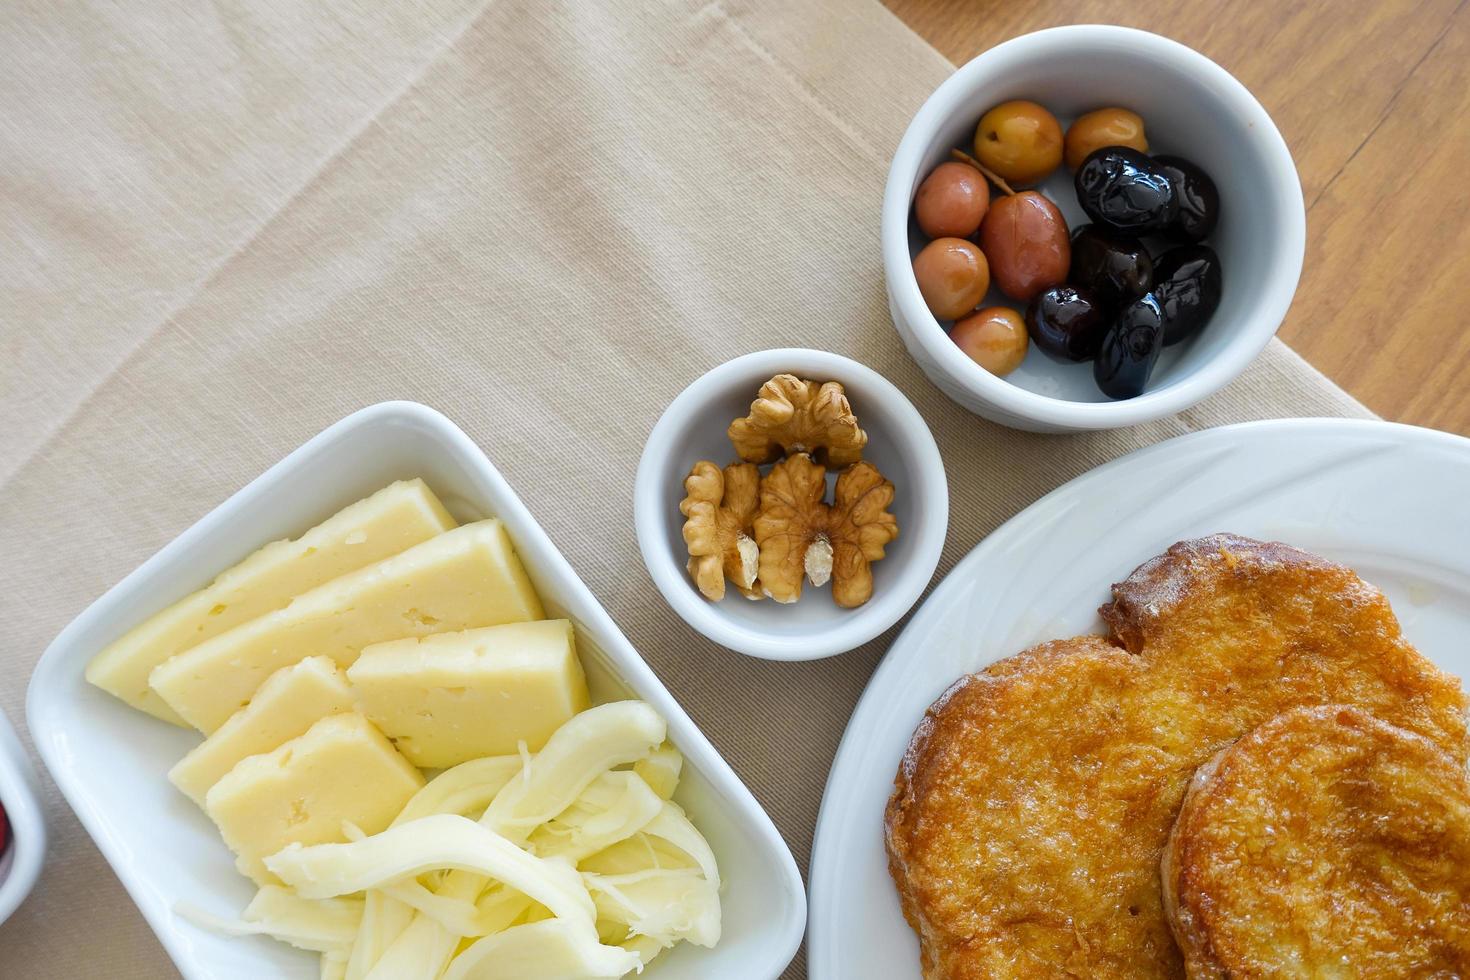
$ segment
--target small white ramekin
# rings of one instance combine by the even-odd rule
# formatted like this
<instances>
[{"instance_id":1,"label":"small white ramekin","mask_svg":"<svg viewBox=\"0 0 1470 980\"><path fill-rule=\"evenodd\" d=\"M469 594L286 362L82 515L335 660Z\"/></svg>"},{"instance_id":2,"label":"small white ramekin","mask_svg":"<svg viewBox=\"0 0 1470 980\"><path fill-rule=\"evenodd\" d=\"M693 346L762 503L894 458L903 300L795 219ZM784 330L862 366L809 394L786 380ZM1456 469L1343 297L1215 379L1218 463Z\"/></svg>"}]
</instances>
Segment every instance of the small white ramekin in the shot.
<instances>
[{"instance_id":1,"label":"small white ramekin","mask_svg":"<svg viewBox=\"0 0 1470 980\"><path fill-rule=\"evenodd\" d=\"M47 833L39 800L40 794L37 774L8 719L0 712L0 806L4 809L9 826L7 836L10 840L0 855L0 923L5 922L32 890L40 874L47 845Z\"/></svg>"},{"instance_id":2,"label":"small white ramekin","mask_svg":"<svg viewBox=\"0 0 1470 980\"><path fill-rule=\"evenodd\" d=\"M1075 25L1026 34L991 48L956 71L926 101L906 131L892 162L883 203L881 240L892 319L911 354L933 382L966 409L1002 424L1038 431L1084 431L1128 426L1171 415L1199 402L1237 377L1271 339L1288 310L1299 278L1305 247L1305 213L1299 179L1287 146L1265 110L1241 83L1211 60L1181 44L1147 32L1115 26ZM912 257L923 240L910 225L911 204L921 180L957 146L968 147L981 114L1010 99L1029 99L1049 108L1064 122L1098 106L1123 105L1145 119L1151 152L1181 154L1208 170L1221 192L1222 218L1209 243L1220 255L1225 291L1219 308L1201 335L1164 353L1144 394L1127 401L1107 401L1092 383L1091 364L1060 364L1033 348L1020 368L1006 379L991 375L960 351L926 307L912 272ZM1057 204L1073 229L1085 220L1071 187L1071 173L1064 166L1038 189ZM993 300L1016 306L994 292Z\"/></svg>"},{"instance_id":3,"label":"small white ramekin","mask_svg":"<svg viewBox=\"0 0 1470 980\"><path fill-rule=\"evenodd\" d=\"M650 434L638 467L635 489L635 525L644 560L655 583L674 610L704 636L731 649L764 659L798 661L832 656L858 646L895 624L917 601L937 567L948 523L948 491L942 462L932 434L915 408L895 386L867 366L833 353L804 349L778 349L748 354L720 365L696 380L670 403ZM843 384L855 415L869 437L863 456L896 486L893 508L901 533L874 567L874 597L857 609L842 609L833 602L829 588L804 587L802 599L792 604L747 600L732 587L718 604L705 600L689 577L679 504L685 495L683 481L697 461L709 460L722 467L738 460L725 432L733 419L746 415L762 383L779 373Z\"/></svg>"}]
</instances>

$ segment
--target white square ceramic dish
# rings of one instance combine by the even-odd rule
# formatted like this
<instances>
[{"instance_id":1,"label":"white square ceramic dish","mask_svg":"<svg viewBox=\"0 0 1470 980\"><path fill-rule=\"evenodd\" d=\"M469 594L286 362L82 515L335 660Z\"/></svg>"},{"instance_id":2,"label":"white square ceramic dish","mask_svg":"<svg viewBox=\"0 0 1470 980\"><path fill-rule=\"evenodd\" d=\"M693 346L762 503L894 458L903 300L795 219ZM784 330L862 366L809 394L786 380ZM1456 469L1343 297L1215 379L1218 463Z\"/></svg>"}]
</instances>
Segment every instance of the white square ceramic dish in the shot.
<instances>
[{"instance_id":1,"label":"white square ceramic dish","mask_svg":"<svg viewBox=\"0 0 1470 980\"><path fill-rule=\"evenodd\" d=\"M86 609L45 651L28 687L27 717L35 743L50 773L185 977L195 980L317 977L317 959L264 938L226 938L201 929L175 913L178 902L222 915L237 915L253 894L204 813L168 783L165 771L198 740L198 736L152 719L84 682L83 668L100 647L269 541L298 533L342 507L397 479L422 476L461 521L495 515L505 522L549 613L571 619L596 700L641 697L661 713L687 762L676 798L708 837L725 877L723 940L712 950L683 944L651 965L646 975L664 980L722 977L776 977L794 955L805 925L805 895L795 862L772 822L727 764L657 679L480 449L446 417L422 405L390 401L359 411L319 434L212 511Z\"/></svg>"}]
</instances>

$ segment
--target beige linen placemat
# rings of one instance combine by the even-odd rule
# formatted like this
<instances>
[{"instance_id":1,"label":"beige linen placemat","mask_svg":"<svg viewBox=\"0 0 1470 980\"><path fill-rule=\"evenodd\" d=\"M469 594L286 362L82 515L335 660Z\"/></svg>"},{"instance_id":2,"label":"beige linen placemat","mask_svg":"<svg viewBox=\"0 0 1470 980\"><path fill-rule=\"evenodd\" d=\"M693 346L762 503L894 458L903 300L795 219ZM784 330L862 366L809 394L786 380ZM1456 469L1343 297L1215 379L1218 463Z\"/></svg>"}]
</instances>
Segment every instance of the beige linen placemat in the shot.
<instances>
[{"instance_id":1,"label":"beige linen placemat","mask_svg":"<svg viewBox=\"0 0 1470 980\"><path fill-rule=\"evenodd\" d=\"M823 0L795 9L754 0L601 3L446 0L414 6L155 2L128 6L28 0L0 7L0 622L6 624L0 706L20 725L26 679L45 644L84 606L203 513L323 426L378 399L412 398L442 409L485 449L638 648L768 808L803 866L828 765L851 708L892 633L843 658L798 665L763 664L710 645L661 602L639 559L630 513L634 470L645 435L669 399L704 370L742 352L788 344L838 350L877 368L913 399L936 435L948 469L953 512L940 576L990 530L1053 486L1130 449L1193 429L1263 416L1368 414L1279 344L1225 393L1174 419L1124 432L1069 438L1022 435L966 415L921 377L888 323L876 235L885 166L910 116L951 67L874 2ZM0 932L0 975L29 978L173 976L166 957L54 789L46 801L54 841L39 889Z\"/></svg>"}]
</instances>

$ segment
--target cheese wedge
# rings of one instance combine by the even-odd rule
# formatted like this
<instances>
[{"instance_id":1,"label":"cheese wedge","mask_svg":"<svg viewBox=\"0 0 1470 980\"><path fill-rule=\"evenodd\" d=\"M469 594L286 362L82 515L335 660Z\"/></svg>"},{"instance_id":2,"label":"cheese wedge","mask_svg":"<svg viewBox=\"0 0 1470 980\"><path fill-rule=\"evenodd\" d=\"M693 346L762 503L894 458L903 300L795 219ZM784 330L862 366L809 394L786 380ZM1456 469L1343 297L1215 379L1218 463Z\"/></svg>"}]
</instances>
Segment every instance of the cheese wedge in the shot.
<instances>
[{"instance_id":1,"label":"cheese wedge","mask_svg":"<svg viewBox=\"0 0 1470 980\"><path fill-rule=\"evenodd\" d=\"M346 841L342 823L347 820L371 836L388 828L395 816L424 784L424 777L360 714L350 713L323 718L303 734L267 754L244 758L206 793L205 808L234 854L239 871L261 884L280 883L265 867L264 859L292 843L313 844Z\"/></svg>"},{"instance_id":2,"label":"cheese wedge","mask_svg":"<svg viewBox=\"0 0 1470 980\"><path fill-rule=\"evenodd\" d=\"M86 680L137 708L177 725L187 724L148 687L150 671L174 655L266 613L286 606L298 594L410 548L457 525L422 479L397 482L349 506L296 539L271 542L220 575L209 586L182 599L143 622L99 652L86 668Z\"/></svg>"},{"instance_id":3,"label":"cheese wedge","mask_svg":"<svg viewBox=\"0 0 1470 980\"><path fill-rule=\"evenodd\" d=\"M496 626L377 644L364 649L347 674L362 700L362 710L416 766L443 769L479 757L516 754L520 741L531 751L539 751L554 731L589 704L587 683L575 651L572 626L566 619Z\"/></svg>"},{"instance_id":4,"label":"cheese wedge","mask_svg":"<svg viewBox=\"0 0 1470 980\"><path fill-rule=\"evenodd\" d=\"M267 614L181 653L153 670L151 686L178 715L203 732L212 733L247 702L272 672L315 654L328 655L344 668L350 666L364 647L387 640L544 618L542 608L500 520L487 520L457 528L380 562L344 576L297 597L285 608Z\"/></svg>"},{"instance_id":5,"label":"cheese wedge","mask_svg":"<svg viewBox=\"0 0 1470 980\"><path fill-rule=\"evenodd\" d=\"M202 806L208 790L243 758L272 751L289 740L305 733L314 723L325 717L354 710L355 698L345 676L330 657L312 656L270 675L249 702L170 770L169 777L176 787Z\"/></svg>"}]
</instances>

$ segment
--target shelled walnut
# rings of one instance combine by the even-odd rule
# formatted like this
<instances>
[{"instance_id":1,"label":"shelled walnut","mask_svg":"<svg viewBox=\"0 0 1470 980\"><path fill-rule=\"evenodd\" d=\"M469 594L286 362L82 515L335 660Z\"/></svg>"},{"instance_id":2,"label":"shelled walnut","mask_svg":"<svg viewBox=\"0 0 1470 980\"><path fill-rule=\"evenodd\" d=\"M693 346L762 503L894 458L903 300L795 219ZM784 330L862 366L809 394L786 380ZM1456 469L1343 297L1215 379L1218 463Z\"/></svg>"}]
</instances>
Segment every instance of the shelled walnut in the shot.
<instances>
[{"instance_id":1,"label":"shelled walnut","mask_svg":"<svg viewBox=\"0 0 1470 980\"><path fill-rule=\"evenodd\" d=\"M752 523L758 510L760 473L757 467L748 463L731 465L722 470L710 461L697 462L685 482L686 496L679 506L686 519L682 532L690 557L688 569L702 594L713 602L723 598L728 577L747 598L760 599L764 595L755 588L759 558L757 546L751 535Z\"/></svg>"},{"instance_id":2,"label":"shelled walnut","mask_svg":"<svg viewBox=\"0 0 1470 980\"><path fill-rule=\"evenodd\" d=\"M821 383L800 379L789 373L774 377L762 385L748 415L731 423L728 434L739 456L747 462L762 464L780 459L783 454L806 452L825 465L844 466L859 460L868 439L851 410L842 385L832 381Z\"/></svg>"},{"instance_id":3,"label":"shelled walnut","mask_svg":"<svg viewBox=\"0 0 1470 980\"><path fill-rule=\"evenodd\" d=\"M863 605L873 594L871 563L884 557L885 546L898 536L897 520L887 509L894 499L894 486L869 463L859 462L840 473L835 484L833 505L826 504L826 470L805 454L796 454L777 464L760 483L760 512L754 522L755 537L760 551L759 578L763 592L779 602L793 602L800 598L803 576L817 587L831 581L834 601L845 609Z\"/></svg>"},{"instance_id":4,"label":"shelled walnut","mask_svg":"<svg viewBox=\"0 0 1470 980\"><path fill-rule=\"evenodd\" d=\"M688 569L702 595L714 602L724 598L727 578L748 599L770 597L781 603L795 602L801 595L803 577L817 587L831 582L834 602L845 608L860 606L874 594L871 563L884 557L886 546L898 536L898 523L890 511L896 488L870 463L860 460L868 439L853 413L840 382L820 383L781 373L762 385L747 417L733 421L727 433L743 462L722 469L711 461L696 462L685 482L683 534L690 557ZM830 505L827 501L827 469L839 468ZM764 477L755 464L775 463Z\"/></svg>"}]
</instances>

